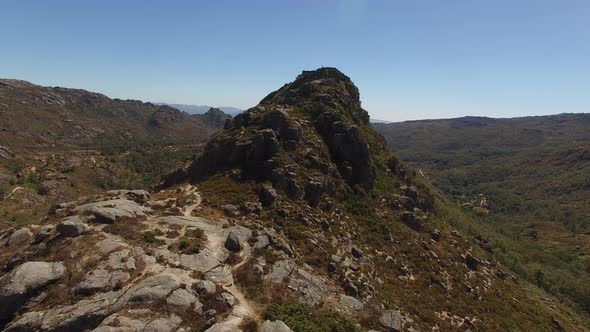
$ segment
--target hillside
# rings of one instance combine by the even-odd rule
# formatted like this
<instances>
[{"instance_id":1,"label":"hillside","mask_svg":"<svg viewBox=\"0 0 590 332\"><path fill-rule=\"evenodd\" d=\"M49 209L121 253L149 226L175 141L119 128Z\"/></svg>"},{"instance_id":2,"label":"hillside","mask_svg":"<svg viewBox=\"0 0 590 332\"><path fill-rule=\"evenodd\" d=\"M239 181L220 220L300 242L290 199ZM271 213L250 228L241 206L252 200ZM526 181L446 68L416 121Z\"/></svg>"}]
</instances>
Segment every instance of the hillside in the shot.
<instances>
[{"instance_id":1,"label":"hillside","mask_svg":"<svg viewBox=\"0 0 590 332\"><path fill-rule=\"evenodd\" d=\"M504 119L470 117L446 120L413 121L375 126L386 138L390 146L404 160L420 168L436 187L440 188L456 202L465 205L464 210L474 210L478 218L492 229L505 237L497 239L496 246L504 249L495 253L497 257L508 264L521 275L551 292L573 300L590 312L590 274L590 257L588 253L590 246L590 199L590 114L561 114L561 115ZM488 209L481 209L479 194L486 195L489 205Z\"/></svg>"},{"instance_id":2,"label":"hillside","mask_svg":"<svg viewBox=\"0 0 590 332\"><path fill-rule=\"evenodd\" d=\"M193 143L204 139L214 131L188 114L168 106L159 106L134 100L111 99L101 94L75 89L43 87L23 81L2 79L0 83L0 140L14 151L20 148L61 147L78 147L95 148L112 144L131 145L142 143L155 142L159 144L180 143Z\"/></svg>"},{"instance_id":3,"label":"hillside","mask_svg":"<svg viewBox=\"0 0 590 332\"><path fill-rule=\"evenodd\" d=\"M52 204L110 189L151 186L156 183L162 175L172 170L198 150L198 145L219 128L219 125L206 119L197 118L168 106L159 106L134 100L111 99L103 95L83 90L40 86L25 81L0 79L0 226L12 223L26 223L40 219Z\"/></svg>"}]
</instances>

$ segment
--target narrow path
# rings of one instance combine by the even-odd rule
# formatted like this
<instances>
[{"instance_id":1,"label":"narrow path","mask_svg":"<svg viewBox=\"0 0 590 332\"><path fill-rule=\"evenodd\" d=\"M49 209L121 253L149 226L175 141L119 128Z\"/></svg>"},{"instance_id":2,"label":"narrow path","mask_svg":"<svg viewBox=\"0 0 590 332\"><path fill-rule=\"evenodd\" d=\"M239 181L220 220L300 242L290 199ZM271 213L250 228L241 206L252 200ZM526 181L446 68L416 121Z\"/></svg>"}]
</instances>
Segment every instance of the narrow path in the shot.
<instances>
[{"instance_id":1,"label":"narrow path","mask_svg":"<svg viewBox=\"0 0 590 332\"><path fill-rule=\"evenodd\" d=\"M196 202L193 204L186 206L183 212L183 215L188 217L192 216L192 212L201 205L202 199L200 193L196 191L198 189L197 188L189 184L187 188L186 186L186 190L192 193L196 198Z\"/></svg>"}]
</instances>

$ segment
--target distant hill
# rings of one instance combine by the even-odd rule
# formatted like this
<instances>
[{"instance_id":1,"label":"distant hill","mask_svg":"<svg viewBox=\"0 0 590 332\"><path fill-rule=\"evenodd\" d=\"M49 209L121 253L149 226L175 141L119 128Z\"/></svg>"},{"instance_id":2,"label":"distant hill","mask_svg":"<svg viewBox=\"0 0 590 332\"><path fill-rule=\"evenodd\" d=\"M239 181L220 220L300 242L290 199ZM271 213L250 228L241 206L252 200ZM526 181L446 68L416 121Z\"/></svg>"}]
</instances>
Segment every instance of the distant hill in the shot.
<instances>
[{"instance_id":1,"label":"distant hill","mask_svg":"<svg viewBox=\"0 0 590 332\"><path fill-rule=\"evenodd\" d=\"M226 120L230 120L233 118L231 115L227 114L218 108L211 108L203 114L193 114L192 117L197 119L202 122L212 127L217 128L222 128L226 122Z\"/></svg>"},{"instance_id":2,"label":"distant hill","mask_svg":"<svg viewBox=\"0 0 590 332\"><path fill-rule=\"evenodd\" d=\"M215 107L204 105L197 105L181 104L159 103L154 104L161 105L167 105L173 107L190 114L203 114L210 110L210 109ZM235 107L217 107L222 111L227 114L234 116L244 111L243 110Z\"/></svg>"},{"instance_id":3,"label":"distant hill","mask_svg":"<svg viewBox=\"0 0 590 332\"><path fill-rule=\"evenodd\" d=\"M480 218L499 232L509 236L511 242L497 243L503 250L496 252L515 270L553 292L568 296L586 309L590 311L590 234L590 139L590 114L558 114L560 115L499 119L480 117L466 117L454 119L414 121L374 125L386 138L390 147L405 161L416 165L437 186L459 203L471 208L481 214ZM489 210L479 207L479 193L488 197Z\"/></svg>"}]
</instances>

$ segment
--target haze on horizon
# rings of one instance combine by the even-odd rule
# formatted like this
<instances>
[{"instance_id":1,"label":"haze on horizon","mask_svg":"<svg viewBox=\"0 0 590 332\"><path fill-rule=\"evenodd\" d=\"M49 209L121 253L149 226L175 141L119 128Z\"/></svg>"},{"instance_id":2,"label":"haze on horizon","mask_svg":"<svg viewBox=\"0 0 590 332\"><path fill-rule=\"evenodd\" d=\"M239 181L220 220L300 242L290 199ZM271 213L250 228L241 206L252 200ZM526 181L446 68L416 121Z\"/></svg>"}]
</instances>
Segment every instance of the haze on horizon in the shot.
<instances>
[{"instance_id":1,"label":"haze on horizon","mask_svg":"<svg viewBox=\"0 0 590 332\"><path fill-rule=\"evenodd\" d=\"M590 23L590 2L581 0L466 1L380 1L376 0L278 1L265 0L245 1L118 0L56 1L6 0L0 2L0 77L22 79L38 84L81 88L120 98L184 104L233 106L245 109L252 106L278 86L294 79L301 71L326 66L336 67L349 76L360 89L363 106L373 118L392 121L466 116L509 117L590 111Z\"/></svg>"}]
</instances>

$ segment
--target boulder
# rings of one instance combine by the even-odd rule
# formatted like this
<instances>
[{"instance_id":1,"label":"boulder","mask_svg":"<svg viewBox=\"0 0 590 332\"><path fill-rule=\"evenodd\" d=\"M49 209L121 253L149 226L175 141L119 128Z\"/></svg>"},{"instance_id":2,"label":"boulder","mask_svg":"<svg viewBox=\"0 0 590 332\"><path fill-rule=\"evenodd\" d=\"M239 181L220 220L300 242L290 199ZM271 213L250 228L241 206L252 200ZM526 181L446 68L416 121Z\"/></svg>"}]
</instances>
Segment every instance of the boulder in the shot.
<instances>
[{"instance_id":1,"label":"boulder","mask_svg":"<svg viewBox=\"0 0 590 332\"><path fill-rule=\"evenodd\" d=\"M228 235L226 240L224 244L224 247L230 251L235 252L239 252L241 249L241 245L239 237L237 233L233 231L230 231Z\"/></svg>"},{"instance_id":2,"label":"boulder","mask_svg":"<svg viewBox=\"0 0 590 332\"><path fill-rule=\"evenodd\" d=\"M166 300L167 304L174 306L179 307L186 309L190 307L193 303L197 302L197 297L190 291L186 289L180 288L175 290L170 294Z\"/></svg>"},{"instance_id":3,"label":"boulder","mask_svg":"<svg viewBox=\"0 0 590 332\"><path fill-rule=\"evenodd\" d=\"M0 278L0 318L0 323L5 318L9 317L24 304L26 300L40 289L50 283L60 279L65 275L66 269L63 263L59 262L53 263L35 261L31 261L21 264Z\"/></svg>"},{"instance_id":4,"label":"boulder","mask_svg":"<svg viewBox=\"0 0 590 332\"><path fill-rule=\"evenodd\" d=\"M441 231L437 229L434 229L431 233L431 238L435 241L439 241L441 239L442 235Z\"/></svg>"},{"instance_id":5,"label":"boulder","mask_svg":"<svg viewBox=\"0 0 590 332\"><path fill-rule=\"evenodd\" d=\"M163 273L158 275L146 278L138 284L134 286L130 293L129 302L144 303L149 303L165 299L172 291L180 287L181 283L178 277L170 273Z\"/></svg>"},{"instance_id":6,"label":"boulder","mask_svg":"<svg viewBox=\"0 0 590 332\"><path fill-rule=\"evenodd\" d=\"M465 263L469 269L473 270L477 270L478 266L481 264L481 260L477 258L470 253L467 253L465 256Z\"/></svg>"},{"instance_id":7,"label":"boulder","mask_svg":"<svg viewBox=\"0 0 590 332\"><path fill-rule=\"evenodd\" d=\"M275 190L271 185L266 184L262 186L263 187L259 190L258 195L259 199L263 207L271 207L274 203L277 197L277 194Z\"/></svg>"},{"instance_id":8,"label":"boulder","mask_svg":"<svg viewBox=\"0 0 590 332\"><path fill-rule=\"evenodd\" d=\"M323 187L321 182L315 181L312 180L307 183L305 187L305 195L304 197L305 199L311 207L315 207L319 204L323 190L322 189Z\"/></svg>"},{"instance_id":9,"label":"boulder","mask_svg":"<svg viewBox=\"0 0 590 332\"><path fill-rule=\"evenodd\" d=\"M274 321L266 320L261 326L259 331L262 332L294 332L282 321L278 320Z\"/></svg>"},{"instance_id":10,"label":"boulder","mask_svg":"<svg viewBox=\"0 0 590 332\"><path fill-rule=\"evenodd\" d=\"M357 247L355 246L353 246L351 250L351 252L352 256L358 259L362 258L363 256L363 251Z\"/></svg>"},{"instance_id":11,"label":"boulder","mask_svg":"<svg viewBox=\"0 0 590 332\"><path fill-rule=\"evenodd\" d=\"M423 223L414 213L406 211L402 213L402 220L406 225L414 230L419 231L423 230Z\"/></svg>"},{"instance_id":12,"label":"boulder","mask_svg":"<svg viewBox=\"0 0 590 332\"><path fill-rule=\"evenodd\" d=\"M235 217L240 215L240 213L237 207L231 204L226 204L221 207L224 213L228 216Z\"/></svg>"},{"instance_id":13,"label":"boulder","mask_svg":"<svg viewBox=\"0 0 590 332\"><path fill-rule=\"evenodd\" d=\"M87 295L101 291L109 291L118 288L131 277L129 273L125 271L112 271L102 268L98 268L88 272L83 280L76 286L76 292L80 294Z\"/></svg>"},{"instance_id":14,"label":"boulder","mask_svg":"<svg viewBox=\"0 0 590 332\"><path fill-rule=\"evenodd\" d=\"M53 225L43 225L35 232L34 243L39 243L50 237L52 231L54 227Z\"/></svg>"},{"instance_id":15,"label":"boulder","mask_svg":"<svg viewBox=\"0 0 590 332\"><path fill-rule=\"evenodd\" d=\"M66 237L76 237L84 234L90 232L90 227L86 224L82 222L78 216L72 216L64 219L57 224L56 228L56 232Z\"/></svg>"},{"instance_id":16,"label":"boulder","mask_svg":"<svg viewBox=\"0 0 590 332\"><path fill-rule=\"evenodd\" d=\"M272 129L278 132L283 133L287 131L289 120L289 116L286 111L281 109L282 110L275 110L268 112L264 116L263 123L264 127Z\"/></svg>"},{"instance_id":17,"label":"boulder","mask_svg":"<svg viewBox=\"0 0 590 332\"><path fill-rule=\"evenodd\" d=\"M216 299L222 303L227 307L233 307L236 302L236 301L235 297L231 294L226 292L222 292L224 293L219 294Z\"/></svg>"},{"instance_id":18,"label":"boulder","mask_svg":"<svg viewBox=\"0 0 590 332\"><path fill-rule=\"evenodd\" d=\"M32 240L33 234L30 229L26 227L22 227L15 231L11 234L8 240L8 246L13 248L22 245L31 241Z\"/></svg>"},{"instance_id":19,"label":"boulder","mask_svg":"<svg viewBox=\"0 0 590 332\"><path fill-rule=\"evenodd\" d=\"M399 311L395 310L388 310L382 313L379 319L379 323L388 331L395 332L401 332L403 328L403 317Z\"/></svg>"},{"instance_id":20,"label":"boulder","mask_svg":"<svg viewBox=\"0 0 590 332\"><path fill-rule=\"evenodd\" d=\"M216 291L216 285L212 281L206 280L197 280L193 285L193 289L194 289L200 294L206 293L207 294L214 294Z\"/></svg>"}]
</instances>

